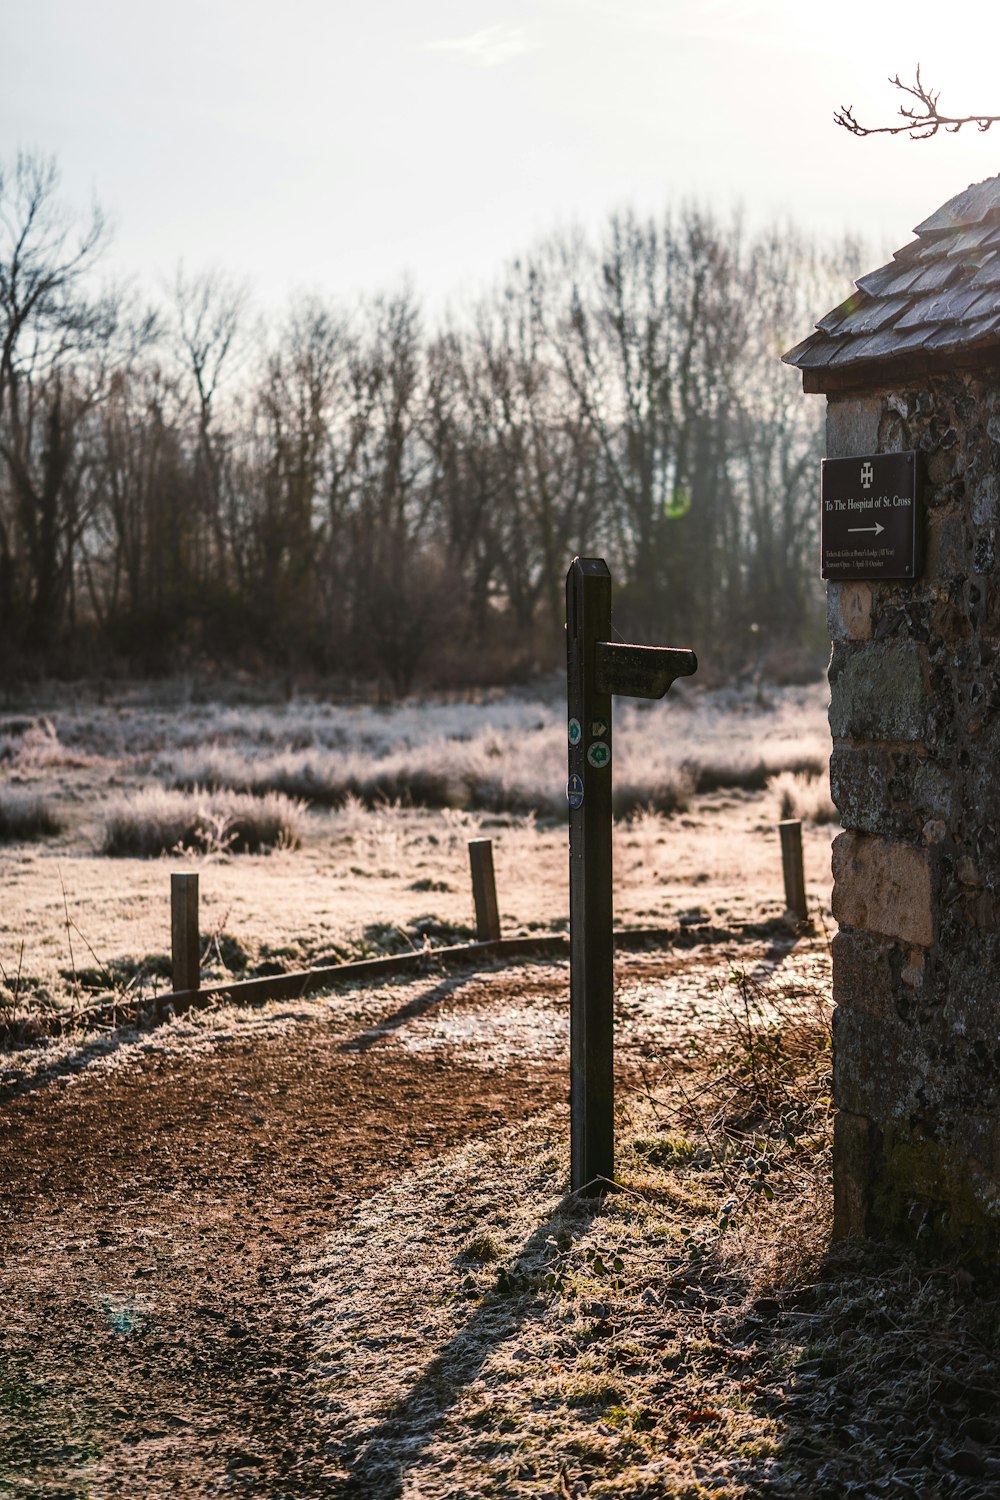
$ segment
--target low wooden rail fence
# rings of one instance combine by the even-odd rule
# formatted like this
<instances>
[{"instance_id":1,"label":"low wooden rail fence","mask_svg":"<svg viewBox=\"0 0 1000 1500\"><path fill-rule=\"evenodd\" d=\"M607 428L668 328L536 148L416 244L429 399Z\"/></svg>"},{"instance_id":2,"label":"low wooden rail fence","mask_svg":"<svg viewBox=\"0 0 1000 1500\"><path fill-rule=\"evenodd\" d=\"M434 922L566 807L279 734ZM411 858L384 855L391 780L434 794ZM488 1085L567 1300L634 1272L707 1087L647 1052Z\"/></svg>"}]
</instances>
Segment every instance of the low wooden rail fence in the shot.
<instances>
[{"instance_id":1,"label":"low wooden rail fence","mask_svg":"<svg viewBox=\"0 0 1000 1500\"><path fill-rule=\"evenodd\" d=\"M172 992L156 998L161 1015L176 1014L192 1005L227 997L238 1003L261 1003L270 999L292 999L342 983L421 971L433 967L475 966L484 961L533 957L565 957L570 953L568 934L502 937L491 839L474 839L468 845L476 924L476 941L243 980L201 986L197 874L171 875ZM613 936L616 949L633 949L657 943L675 946L732 939L736 935L731 928L718 928L706 923L691 923L676 927L617 929ZM786 821L780 827L787 910L786 919L806 920L800 822ZM741 929L746 936L773 931L774 923Z\"/></svg>"},{"instance_id":2,"label":"low wooden rail fence","mask_svg":"<svg viewBox=\"0 0 1000 1500\"><path fill-rule=\"evenodd\" d=\"M226 1000L249 1006L277 999L294 1000L309 993L346 984L446 968L477 967L485 963L524 958L568 958L571 949L568 933L502 937L491 839L469 841L470 870L476 918L476 941L247 979L202 985L198 873L171 874L171 990L165 993L114 998L64 1012L53 1009L37 1019L44 1033L58 1035L78 1029L140 1022L154 1025L189 1010ZM675 927L616 929L613 936L615 950L633 950L655 945L687 948L698 944L774 935L784 924L806 920L800 823L788 821L780 825L786 904L785 919L741 926L739 931L702 922L687 922ZM11 1021L0 1032L17 1032L17 1022Z\"/></svg>"},{"instance_id":3,"label":"low wooden rail fence","mask_svg":"<svg viewBox=\"0 0 1000 1500\"><path fill-rule=\"evenodd\" d=\"M171 958L172 992L159 998L160 1005L174 1008L196 995L206 1000L228 994L241 1001L295 997L340 981L405 972L430 962L469 961L492 956L518 957L561 952L569 943L564 935L501 937L491 839L474 839L468 845L476 924L476 942L353 961L283 974L205 986L200 984L199 876L195 873L171 874Z\"/></svg>"}]
</instances>

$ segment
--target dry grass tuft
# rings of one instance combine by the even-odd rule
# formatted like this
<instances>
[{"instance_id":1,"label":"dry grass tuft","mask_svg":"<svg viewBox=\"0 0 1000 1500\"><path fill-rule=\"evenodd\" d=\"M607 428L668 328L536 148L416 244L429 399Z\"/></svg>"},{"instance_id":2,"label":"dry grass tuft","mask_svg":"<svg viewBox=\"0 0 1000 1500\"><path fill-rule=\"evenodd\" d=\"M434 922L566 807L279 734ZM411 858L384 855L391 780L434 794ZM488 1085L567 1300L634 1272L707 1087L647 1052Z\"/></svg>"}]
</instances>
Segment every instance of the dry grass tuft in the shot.
<instances>
[{"instance_id":1,"label":"dry grass tuft","mask_svg":"<svg viewBox=\"0 0 1000 1500\"><path fill-rule=\"evenodd\" d=\"M0 763L8 763L22 770L35 770L79 767L88 765L93 757L68 748L62 743L55 725L48 717L11 719L0 722Z\"/></svg>"},{"instance_id":2,"label":"dry grass tuft","mask_svg":"<svg viewBox=\"0 0 1000 1500\"><path fill-rule=\"evenodd\" d=\"M784 985L768 975L735 968L719 994L716 1020L659 1059L660 1074L648 1100L659 1122L659 1133L638 1138L633 1148L645 1167L652 1164L690 1178L692 1166L703 1185L712 1182L717 1194L715 1224L701 1226L690 1242L693 1256L742 1281L747 1299L767 1287L797 1285L816 1273L830 1233L829 1158L832 1141L831 1010L827 985L810 982L807 975Z\"/></svg>"},{"instance_id":3,"label":"dry grass tuft","mask_svg":"<svg viewBox=\"0 0 1000 1500\"><path fill-rule=\"evenodd\" d=\"M555 811L555 787L540 782L529 773L513 779L491 763L492 740L483 745L473 745L463 741L431 742L391 752L380 758L359 750L343 752L322 747L259 755L219 746L175 752L161 763L162 772L173 787L188 788L198 785L264 794L271 791L302 798L316 805L338 808L352 800L368 807L395 804L433 808L480 808L496 812L538 810Z\"/></svg>"},{"instance_id":4,"label":"dry grass tuft","mask_svg":"<svg viewBox=\"0 0 1000 1500\"><path fill-rule=\"evenodd\" d=\"M101 849L105 855L143 858L178 851L217 855L297 848L301 841L306 804L274 792L260 797L235 793L186 792L153 788L120 799L111 805L105 817Z\"/></svg>"},{"instance_id":5,"label":"dry grass tuft","mask_svg":"<svg viewBox=\"0 0 1000 1500\"><path fill-rule=\"evenodd\" d=\"M837 823L840 815L831 798L828 778L825 774L785 771L767 781L768 790L777 795L780 819L793 819L820 824Z\"/></svg>"},{"instance_id":6,"label":"dry grass tuft","mask_svg":"<svg viewBox=\"0 0 1000 1500\"><path fill-rule=\"evenodd\" d=\"M560 817L565 815L566 740L562 704L511 698L488 703L405 705L384 713L300 706L282 722L261 713L223 716L156 759L156 771L167 785L180 788L206 787L256 793L275 791L335 809L352 797L370 806L397 801L404 805ZM664 705L623 704L616 714L615 813L621 817L644 805L666 814L686 810L694 793L725 788L761 789L782 770L820 772L829 753L822 688L777 690L769 699L732 690L674 696Z\"/></svg>"},{"instance_id":7,"label":"dry grass tuft","mask_svg":"<svg viewBox=\"0 0 1000 1500\"><path fill-rule=\"evenodd\" d=\"M638 780L635 775L620 777L613 783L613 810L615 818L640 817L644 814L665 815L689 810L696 786L697 772L688 765L661 767L659 773Z\"/></svg>"},{"instance_id":8,"label":"dry grass tuft","mask_svg":"<svg viewBox=\"0 0 1000 1500\"><path fill-rule=\"evenodd\" d=\"M4 788L0 792L0 842L11 842L41 839L55 835L62 831L63 823L52 807L39 796Z\"/></svg>"},{"instance_id":9,"label":"dry grass tuft","mask_svg":"<svg viewBox=\"0 0 1000 1500\"><path fill-rule=\"evenodd\" d=\"M223 745L177 751L160 761L161 772L171 786L224 788L260 794L271 790L337 808L353 797L368 807L390 802L430 808L473 809L496 813L562 815L565 810L565 748L560 730L533 729L511 744L491 730L472 739L436 740L396 749L378 759L366 753L319 748L255 755ZM647 734L631 745L623 733L614 792L614 814L620 818L643 806L667 814L688 809L693 794L725 788L763 789L778 770L817 774L823 763L819 757L778 750L761 755L751 749L684 760L659 744L649 745Z\"/></svg>"},{"instance_id":10,"label":"dry grass tuft","mask_svg":"<svg viewBox=\"0 0 1000 1500\"><path fill-rule=\"evenodd\" d=\"M704 757L689 763L688 767L696 793L735 789L762 791L777 774L806 778L819 776L826 765L822 757L809 753L803 754L785 749L771 750L750 745L721 756L708 752Z\"/></svg>"}]
</instances>

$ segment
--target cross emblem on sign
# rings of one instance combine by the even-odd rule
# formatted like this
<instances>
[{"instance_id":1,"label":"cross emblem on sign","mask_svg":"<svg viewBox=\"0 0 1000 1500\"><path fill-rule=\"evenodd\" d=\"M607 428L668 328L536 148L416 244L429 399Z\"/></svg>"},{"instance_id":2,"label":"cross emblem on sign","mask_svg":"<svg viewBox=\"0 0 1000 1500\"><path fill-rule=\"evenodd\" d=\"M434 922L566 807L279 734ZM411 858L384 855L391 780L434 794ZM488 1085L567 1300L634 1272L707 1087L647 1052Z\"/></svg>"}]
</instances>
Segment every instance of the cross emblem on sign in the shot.
<instances>
[{"instance_id":1,"label":"cross emblem on sign","mask_svg":"<svg viewBox=\"0 0 1000 1500\"><path fill-rule=\"evenodd\" d=\"M863 488L869 488L873 480L873 466L870 461L866 461L862 464L861 473L861 480Z\"/></svg>"}]
</instances>

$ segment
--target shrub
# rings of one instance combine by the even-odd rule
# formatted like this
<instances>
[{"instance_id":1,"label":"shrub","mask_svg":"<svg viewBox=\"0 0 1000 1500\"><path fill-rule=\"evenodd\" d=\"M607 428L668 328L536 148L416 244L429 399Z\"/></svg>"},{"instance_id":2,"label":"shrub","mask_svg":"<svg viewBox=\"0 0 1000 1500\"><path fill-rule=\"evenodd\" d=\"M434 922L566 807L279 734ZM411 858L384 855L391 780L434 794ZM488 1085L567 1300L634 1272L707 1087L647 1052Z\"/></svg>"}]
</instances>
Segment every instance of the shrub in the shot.
<instances>
[{"instance_id":1,"label":"shrub","mask_svg":"<svg viewBox=\"0 0 1000 1500\"><path fill-rule=\"evenodd\" d=\"M287 715L254 713L243 724L232 714L205 720L196 736L188 724L183 740L158 755L153 768L165 785L184 789L207 788L257 794L276 792L337 809L353 796L369 807L386 803L563 818L566 812L566 736L561 703L506 699L473 704L407 704L391 710L302 706ZM727 788L763 791L770 779L784 771L821 773L830 752L823 689L777 689L767 697L733 688L710 693L676 692L665 706L625 700L616 710L615 813L620 817L647 805L662 813L685 810L693 794Z\"/></svg>"},{"instance_id":2,"label":"shrub","mask_svg":"<svg viewBox=\"0 0 1000 1500\"><path fill-rule=\"evenodd\" d=\"M785 771L768 781L768 789L777 794L779 801L779 814L782 819L798 819L805 822L822 823L831 823L839 820L839 813L832 800L827 776L800 772Z\"/></svg>"},{"instance_id":3,"label":"shrub","mask_svg":"<svg viewBox=\"0 0 1000 1500\"><path fill-rule=\"evenodd\" d=\"M61 741L54 725L50 719L44 717L37 719L11 719L0 725L0 762L9 761L19 768L46 769L82 767L90 763L90 757L67 748Z\"/></svg>"},{"instance_id":4,"label":"shrub","mask_svg":"<svg viewBox=\"0 0 1000 1500\"><path fill-rule=\"evenodd\" d=\"M659 774L640 781L622 777L613 785L613 810L616 817L633 817L643 813L659 815L688 811L695 786L695 776L691 767L685 766L661 768Z\"/></svg>"},{"instance_id":5,"label":"shrub","mask_svg":"<svg viewBox=\"0 0 1000 1500\"><path fill-rule=\"evenodd\" d=\"M300 844L306 804L274 792L258 798L249 794L190 792L152 788L118 800L109 807L105 818L101 848L104 855L146 857L182 850L211 854L256 852L276 848L296 848Z\"/></svg>"},{"instance_id":6,"label":"shrub","mask_svg":"<svg viewBox=\"0 0 1000 1500\"><path fill-rule=\"evenodd\" d=\"M0 792L0 842L22 841L47 837L60 833L64 824L50 806L37 796L5 789Z\"/></svg>"},{"instance_id":7,"label":"shrub","mask_svg":"<svg viewBox=\"0 0 1000 1500\"><path fill-rule=\"evenodd\" d=\"M750 749L745 751L735 751L726 757L707 756L689 765L696 792L703 793L726 789L763 790L778 775L806 778L818 777L824 769L824 762L821 757L810 754L799 754L783 749L771 752Z\"/></svg>"}]
</instances>

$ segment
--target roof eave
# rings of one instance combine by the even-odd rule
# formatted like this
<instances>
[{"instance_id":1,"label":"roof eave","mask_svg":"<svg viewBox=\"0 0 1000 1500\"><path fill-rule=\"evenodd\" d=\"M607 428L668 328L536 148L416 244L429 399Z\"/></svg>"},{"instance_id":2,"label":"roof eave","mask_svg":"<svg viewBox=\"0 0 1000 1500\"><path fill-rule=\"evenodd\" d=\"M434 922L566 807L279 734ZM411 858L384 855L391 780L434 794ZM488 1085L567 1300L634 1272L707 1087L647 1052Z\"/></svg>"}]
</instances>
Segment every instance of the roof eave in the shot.
<instances>
[{"instance_id":1,"label":"roof eave","mask_svg":"<svg viewBox=\"0 0 1000 1500\"><path fill-rule=\"evenodd\" d=\"M916 351L896 357L857 362L850 365L802 367L803 391L810 394L839 394L897 387L916 378L953 373L977 373L991 370L1000 371L1000 342L992 338L980 344L938 351Z\"/></svg>"}]
</instances>

